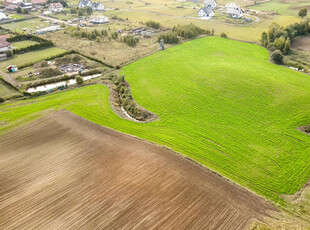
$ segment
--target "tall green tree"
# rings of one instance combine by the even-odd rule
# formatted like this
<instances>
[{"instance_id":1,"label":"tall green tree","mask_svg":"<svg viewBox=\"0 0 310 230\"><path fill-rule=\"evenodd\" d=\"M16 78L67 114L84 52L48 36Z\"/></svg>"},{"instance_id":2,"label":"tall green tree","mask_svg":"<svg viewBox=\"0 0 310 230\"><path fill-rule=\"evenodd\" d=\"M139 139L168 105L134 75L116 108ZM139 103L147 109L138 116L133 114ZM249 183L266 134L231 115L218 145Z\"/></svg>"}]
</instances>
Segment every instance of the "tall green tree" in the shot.
<instances>
[{"instance_id":1,"label":"tall green tree","mask_svg":"<svg viewBox=\"0 0 310 230\"><path fill-rule=\"evenodd\" d=\"M302 9L301 8L298 14L299 16L303 18L307 16L307 9L305 8Z\"/></svg>"}]
</instances>

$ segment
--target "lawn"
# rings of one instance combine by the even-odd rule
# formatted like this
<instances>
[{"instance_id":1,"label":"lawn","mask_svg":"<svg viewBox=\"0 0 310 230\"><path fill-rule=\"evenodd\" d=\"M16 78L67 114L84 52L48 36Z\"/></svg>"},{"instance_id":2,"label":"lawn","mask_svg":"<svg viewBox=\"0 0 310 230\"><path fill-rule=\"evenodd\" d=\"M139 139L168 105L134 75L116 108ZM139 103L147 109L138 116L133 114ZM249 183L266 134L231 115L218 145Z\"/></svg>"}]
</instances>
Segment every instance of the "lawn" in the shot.
<instances>
[{"instance_id":1,"label":"lawn","mask_svg":"<svg viewBox=\"0 0 310 230\"><path fill-rule=\"evenodd\" d=\"M18 49L25 48L32 45L38 44L39 43L34 41L28 40L23 41L15 42L11 43L11 46L13 46L17 48Z\"/></svg>"},{"instance_id":2,"label":"lawn","mask_svg":"<svg viewBox=\"0 0 310 230\"><path fill-rule=\"evenodd\" d=\"M6 71L7 66L12 65L17 65L17 67L21 65L25 65L25 64L37 62L54 56L61 54L66 52L66 50L55 47L51 48L50 48L42 50L24 53L25 54L20 54L13 57L15 58L5 60L5 61L0 62L0 68L2 71Z\"/></svg>"},{"instance_id":3,"label":"lawn","mask_svg":"<svg viewBox=\"0 0 310 230\"><path fill-rule=\"evenodd\" d=\"M0 76L0 97L3 98L9 98L13 96L20 95L22 94L17 91L12 87L5 83L1 78Z\"/></svg>"},{"instance_id":4,"label":"lawn","mask_svg":"<svg viewBox=\"0 0 310 230\"><path fill-rule=\"evenodd\" d=\"M45 27L50 26L50 24L46 22L47 21L39 18L33 18L35 19L26 20L12 23L1 25L4 28L9 29L14 32L24 32L23 29L26 28L28 29L27 34L29 31L35 31L40 28L44 28Z\"/></svg>"},{"instance_id":5,"label":"lawn","mask_svg":"<svg viewBox=\"0 0 310 230\"><path fill-rule=\"evenodd\" d=\"M310 78L306 75L269 63L267 50L259 46L215 37L210 37L185 43L147 57L126 67L122 70L130 84L135 100L142 106L158 115L160 119L155 122L144 124L123 120L112 112L108 99L108 89L102 85L96 85L43 96L35 99L0 106L0 123L4 123L0 130L4 131L16 125L40 116L41 112L47 110L67 109L91 121L171 148L197 161L228 178L272 200L280 202L280 194L293 194L305 184L310 175L310 140L309 136L297 130L297 127L310 123Z\"/></svg>"}]
</instances>

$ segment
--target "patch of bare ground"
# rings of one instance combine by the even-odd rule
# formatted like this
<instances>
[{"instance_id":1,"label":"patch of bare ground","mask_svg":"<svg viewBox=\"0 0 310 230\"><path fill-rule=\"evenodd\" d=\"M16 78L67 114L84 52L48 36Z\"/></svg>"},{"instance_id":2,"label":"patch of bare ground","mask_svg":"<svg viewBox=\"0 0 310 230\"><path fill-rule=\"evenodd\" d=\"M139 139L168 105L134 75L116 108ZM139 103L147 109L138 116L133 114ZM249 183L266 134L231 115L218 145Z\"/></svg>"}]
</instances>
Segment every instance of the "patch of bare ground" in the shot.
<instances>
[{"instance_id":1,"label":"patch of bare ground","mask_svg":"<svg viewBox=\"0 0 310 230\"><path fill-rule=\"evenodd\" d=\"M299 127L298 130L299 130L309 135L310 135L310 124L308 125Z\"/></svg>"},{"instance_id":2,"label":"patch of bare ground","mask_svg":"<svg viewBox=\"0 0 310 230\"><path fill-rule=\"evenodd\" d=\"M254 219L262 221L269 211L275 211L274 207L263 199L247 190L240 187L169 150L138 139L92 123L69 112L62 110L48 115L0 136L0 223L2 229L247 229Z\"/></svg>"},{"instance_id":3,"label":"patch of bare ground","mask_svg":"<svg viewBox=\"0 0 310 230\"><path fill-rule=\"evenodd\" d=\"M301 36L294 39L294 41L292 43L291 47L294 49L300 50L308 52L310 52L310 36Z\"/></svg>"}]
</instances>

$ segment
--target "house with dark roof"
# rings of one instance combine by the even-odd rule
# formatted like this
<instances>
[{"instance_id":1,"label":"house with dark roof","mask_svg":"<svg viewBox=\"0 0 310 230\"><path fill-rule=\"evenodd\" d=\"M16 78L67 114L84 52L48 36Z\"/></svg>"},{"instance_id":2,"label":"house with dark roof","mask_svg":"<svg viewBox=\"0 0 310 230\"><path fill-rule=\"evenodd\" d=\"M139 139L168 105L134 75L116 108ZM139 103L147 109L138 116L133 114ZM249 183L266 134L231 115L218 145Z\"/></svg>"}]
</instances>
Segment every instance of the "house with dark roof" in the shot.
<instances>
[{"instance_id":1,"label":"house with dark roof","mask_svg":"<svg viewBox=\"0 0 310 230\"><path fill-rule=\"evenodd\" d=\"M88 7L92 8L93 11L104 11L104 5L100 2L93 2L90 0L80 0L78 4L79 9L80 8L83 8L88 6Z\"/></svg>"},{"instance_id":2,"label":"house with dark roof","mask_svg":"<svg viewBox=\"0 0 310 230\"><path fill-rule=\"evenodd\" d=\"M233 18L241 18L243 17L243 13L244 13L242 9L238 8L227 8L226 13L228 14Z\"/></svg>"},{"instance_id":3,"label":"house with dark roof","mask_svg":"<svg viewBox=\"0 0 310 230\"><path fill-rule=\"evenodd\" d=\"M201 8L198 12L197 11L199 17L206 17L210 18L208 17L213 17L215 13L213 9L206 7Z\"/></svg>"}]
</instances>

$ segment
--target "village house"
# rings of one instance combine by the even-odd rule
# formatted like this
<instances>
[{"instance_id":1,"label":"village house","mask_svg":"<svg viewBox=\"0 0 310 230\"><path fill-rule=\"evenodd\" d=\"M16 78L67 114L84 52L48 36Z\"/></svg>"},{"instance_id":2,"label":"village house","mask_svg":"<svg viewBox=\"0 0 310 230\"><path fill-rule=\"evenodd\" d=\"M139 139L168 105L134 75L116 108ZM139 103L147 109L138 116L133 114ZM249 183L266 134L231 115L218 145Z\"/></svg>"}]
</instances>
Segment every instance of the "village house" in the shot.
<instances>
[{"instance_id":1,"label":"village house","mask_svg":"<svg viewBox=\"0 0 310 230\"><path fill-rule=\"evenodd\" d=\"M5 40L0 40L0 53L3 53L11 49L10 44L10 43Z\"/></svg>"},{"instance_id":2,"label":"village house","mask_svg":"<svg viewBox=\"0 0 310 230\"><path fill-rule=\"evenodd\" d=\"M45 5L47 1L45 0L31 0L32 6L38 8L41 6L44 6Z\"/></svg>"},{"instance_id":3,"label":"village house","mask_svg":"<svg viewBox=\"0 0 310 230\"><path fill-rule=\"evenodd\" d=\"M234 9L240 8L237 4L232 2L233 3L227 3L225 7L227 8L225 9L230 8L236 8Z\"/></svg>"},{"instance_id":4,"label":"village house","mask_svg":"<svg viewBox=\"0 0 310 230\"><path fill-rule=\"evenodd\" d=\"M214 8L217 7L217 3L216 0L204 0L204 7L210 8Z\"/></svg>"},{"instance_id":5,"label":"village house","mask_svg":"<svg viewBox=\"0 0 310 230\"><path fill-rule=\"evenodd\" d=\"M201 8L198 12L197 11L199 17L213 17L215 13L213 9L206 7Z\"/></svg>"},{"instance_id":6,"label":"village house","mask_svg":"<svg viewBox=\"0 0 310 230\"><path fill-rule=\"evenodd\" d=\"M5 20L9 18L6 16L7 15L2 12L0 12L0 20Z\"/></svg>"},{"instance_id":7,"label":"village house","mask_svg":"<svg viewBox=\"0 0 310 230\"><path fill-rule=\"evenodd\" d=\"M104 11L104 5L100 2L93 2L90 0L80 0L78 4L78 7L81 8L89 7L94 11Z\"/></svg>"},{"instance_id":8,"label":"village house","mask_svg":"<svg viewBox=\"0 0 310 230\"><path fill-rule=\"evenodd\" d=\"M61 3L51 3L49 6L49 11L52 12L61 12L63 9L63 7Z\"/></svg>"},{"instance_id":9,"label":"village house","mask_svg":"<svg viewBox=\"0 0 310 230\"><path fill-rule=\"evenodd\" d=\"M99 16L101 17L94 17L90 18L90 22L94 24L102 24L107 23L109 22L108 17L104 16Z\"/></svg>"},{"instance_id":10,"label":"village house","mask_svg":"<svg viewBox=\"0 0 310 230\"><path fill-rule=\"evenodd\" d=\"M243 17L243 13L245 13L241 10L243 9L237 8L227 8L226 13L228 14L233 18L241 18Z\"/></svg>"}]
</instances>

